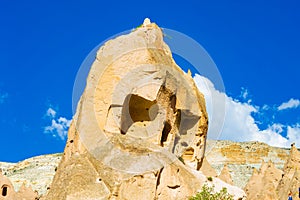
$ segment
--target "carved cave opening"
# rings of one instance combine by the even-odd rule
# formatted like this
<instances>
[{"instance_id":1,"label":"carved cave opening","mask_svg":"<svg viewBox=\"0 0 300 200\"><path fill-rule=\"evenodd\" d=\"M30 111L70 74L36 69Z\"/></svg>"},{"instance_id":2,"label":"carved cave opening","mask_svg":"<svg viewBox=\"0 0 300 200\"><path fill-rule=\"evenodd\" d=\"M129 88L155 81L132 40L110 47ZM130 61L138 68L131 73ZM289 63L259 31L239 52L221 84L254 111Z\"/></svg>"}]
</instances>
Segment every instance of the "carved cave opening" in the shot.
<instances>
[{"instance_id":1,"label":"carved cave opening","mask_svg":"<svg viewBox=\"0 0 300 200\"><path fill-rule=\"evenodd\" d=\"M126 134L126 133L132 124L136 122L153 121L156 117L158 113L158 106L156 100L152 101L146 99L138 95L132 94L130 94L126 96L123 105L121 119L121 132L122 134Z\"/></svg>"},{"instance_id":2,"label":"carved cave opening","mask_svg":"<svg viewBox=\"0 0 300 200\"><path fill-rule=\"evenodd\" d=\"M2 196L5 196L3 197L7 196L8 187L7 186L3 186L2 189L2 194L1 192Z\"/></svg>"},{"instance_id":3,"label":"carved cave opening","mask_svg":"<svg viewBox=\"0 0 300 200\"><path fill-rule=\"evenodd\" d=\"M177 122L180 124L180 115L174 113L178 111L176 108L176 103L177 99L176 95L169 92L164 87L162 91L158 97L160 99L151 101L136 94L128 94L125 99L122 106L121 117L121 134L126 134L130 127L136 122L146 122L152 121L157 117L159 110L158 103L165 108L167 113L167 118L165 122L164 120L164 125L161 134L161 136L158 141L158 144L163 147L168 141L169 135L172 131L173 126L172 121ZM177 119L172 119L175 117Z\"/></svg>"}]
</instances>

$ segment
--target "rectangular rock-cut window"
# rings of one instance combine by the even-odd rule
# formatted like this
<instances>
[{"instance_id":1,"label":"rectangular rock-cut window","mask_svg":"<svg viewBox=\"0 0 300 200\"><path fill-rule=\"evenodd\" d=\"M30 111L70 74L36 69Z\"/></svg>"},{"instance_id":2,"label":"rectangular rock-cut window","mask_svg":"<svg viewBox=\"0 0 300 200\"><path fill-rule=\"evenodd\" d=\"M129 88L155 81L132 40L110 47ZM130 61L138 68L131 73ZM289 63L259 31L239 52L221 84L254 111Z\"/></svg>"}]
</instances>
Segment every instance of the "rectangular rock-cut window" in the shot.
<instances>
[{"instance_id":1,"label":"rectangular rock-cut window","mask_svg":"<svg viewBox=\"0 0 300 200\"><path fill-rule=\"evenodd\" d=\"M2 196L7 196L7 192L8 188L7 186L3 186L2 189Z\"/></svg>"}]
</instances>

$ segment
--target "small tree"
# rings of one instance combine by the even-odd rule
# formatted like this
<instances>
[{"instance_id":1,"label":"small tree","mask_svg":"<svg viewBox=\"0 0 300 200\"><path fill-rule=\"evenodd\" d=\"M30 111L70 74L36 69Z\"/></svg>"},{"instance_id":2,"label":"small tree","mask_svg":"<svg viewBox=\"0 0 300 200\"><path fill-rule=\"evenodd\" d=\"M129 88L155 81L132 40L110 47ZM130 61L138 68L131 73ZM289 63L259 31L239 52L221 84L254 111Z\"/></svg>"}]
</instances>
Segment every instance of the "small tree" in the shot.
<instances>
[{"instance_id":1,"label":"small tree","mask_svg":"<svg viewBox=\"0 0 300 200\"><path fill-rule=\"evenodd\" d=\"M223 189L218 192L214 193L213 194L214 186L210 188L207 184L203 185L201 192L197 193L196 196L190 198L190 200L233 200L233 195L231 195L228 193L226 188L221 188Z\"/></svg>"}]
</instances>

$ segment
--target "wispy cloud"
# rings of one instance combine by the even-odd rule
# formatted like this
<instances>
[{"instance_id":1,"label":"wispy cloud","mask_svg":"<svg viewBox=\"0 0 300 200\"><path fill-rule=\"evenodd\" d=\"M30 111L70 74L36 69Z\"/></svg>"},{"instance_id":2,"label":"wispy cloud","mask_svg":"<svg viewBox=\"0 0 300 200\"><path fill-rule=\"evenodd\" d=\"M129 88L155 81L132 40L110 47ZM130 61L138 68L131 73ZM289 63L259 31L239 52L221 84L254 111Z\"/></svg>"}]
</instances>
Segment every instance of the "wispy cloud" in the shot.
<instances>
[{"instance_id":1,"label":"wispy cloud","mask_svg":"<svg viewBox=\"0 0 300 200\"><path fill-rule=\"evenodd\" d=\"M213 83L208 79L204 77L199 75L195 75L194 79L200 91L204 94L206 101L208 113L211 117L212 113L212 105L208 103L212 102L212 98L219 98L223 96L223 102L219 101L214 101L217 102L214 107L221 107L224 102L226 106L225 110L225 114L223 119L218 118L210 119L209 135L216 135L214 128L213 129L214 124L225 122L219 138L211 138L214 139L220 139L238 141L258 141L266 143L273 146L285 147L289 147L291 143L295 142L298 147L300 146L300 124L296 124L291 126L284 125L279 123L273 123L268 125L266 129L261 129L258 127L259 121L256 121L252 114L260 112L262 110L268 110L269 106L265 105L261 108L258 106L251 104L251 101L243 102L239 101L228 96L224 93L217 91L214 87ZM283 108L294 107L298 104L294 101L290 101L293 102L283 106ZM282 136L284 131L286 131L286 137ZM202 86L204 85L210 86L208 89Z\"/></svg>"},{"instance_id":2,"label":"wispy cloud","mask_svg":"<svg viewBox=\"0 0 300 200\"><path fill-rule=\"evenodd\" d=\"M49 107L47 111L46 112L46 116L51 118L55 118L56 114L56 111L54 109L50 107L50 109Z\"/></svg>"},{"instance_id":3,"label":"wispy cloud","mask_svg":"<svg viewBox=\"0 0 300 200\"><path fill-rule=\"evenodd\" d=\"M247 89L243 87L242 86L241 91L240 98L244 100L244 101L248 101L250 104L251 100L250 98L249 100L249 93L248 89Z\"/></svg>"},{"instance_id":4,"label":"wispy cloud","mask_svg":"<svg viewBox=\"0 0 300 200\"><path fill-rule=\"evenodd\" d=\"M288 102L286 102L282 103L279 107L278 105L278 110L283 110L287 109L296 108L300 106L300 100L291 98Z\"/></svg>"},{"instance_id":5,"label":"wispy cloud","mask_svg":"<svg viewBox=\"0 0 300 200\"><path fill-rule=\"evenodd\" d=\"M0 91L0 104L4 103L6 101L8 97L8 93L1 93Z\"/></svg>"},{"instance_id":6,"label":"wispy cloud","mask_svg":"<svg viewBox=\"0 0 300 200\"><path fill-rule=\"evenodd\" d=\"M54 137L57 137L62 140L66 140L69 126L70 126L71 121L64 117L55 117L57 116L57 112L52 108L50 106L46 112L46 114L45 115L51 118L51 125L47 126L44 127L44 133L49 134L50 134Z\"/></svg>"}]
</instances>

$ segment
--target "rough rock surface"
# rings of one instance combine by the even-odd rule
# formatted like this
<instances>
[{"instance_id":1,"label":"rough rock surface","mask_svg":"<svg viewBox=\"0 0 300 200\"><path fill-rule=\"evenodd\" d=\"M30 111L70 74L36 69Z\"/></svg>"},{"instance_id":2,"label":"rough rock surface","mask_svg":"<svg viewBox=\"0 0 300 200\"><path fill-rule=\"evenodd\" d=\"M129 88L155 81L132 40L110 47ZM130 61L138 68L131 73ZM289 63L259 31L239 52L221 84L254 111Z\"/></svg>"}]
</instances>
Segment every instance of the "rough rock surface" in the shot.
<instances>
[{"instance_id":1,"label":"rough rock surface","mask_svg":"<svg viewBox=\"0 0 300 200\"><path fill-rule=\"evenodd\" d=\"M12 182L15 191L18 191L23 184L31 187L34 191L38 191L39 194L42 195L46 193L48 188L49 188L52 181L55 173L55 169L56 169L61 159L62 154L53 154L49 155L44 155L30 158L20 162L16 163L8 163L0 162L0 169L2 169L2 173Z\"/></svg>"},{"instance_id":2,"label":"rough rock surface","mask_svg":"<svg viewBox=\"0 0 300 200\"><path fill-rule=\"evenodd\" d=\"M294 199L298 199L299 192L300 178L299 174L300 164L300 153L293 144L289 155L289 156L284 166L283 170L277 169L271 161L267 163L263 163L259 171L254 170L253 174L245 188L247 194L247 198L251 200L257 199L280 200L285 200L288 198L288 194L291 192Z\"/></svg>"},{"instance_id":3,"label":"rough rock surface","mask_svg":"<svg viewBox=\"0 0 300 200\"><path fill-rule=\"evenodd\" d=\"M289 156L289 149L286 149L275 147L270 146L264 143L258 142L243 142L221 141L217 141L207 140L207 147L206 158L212 167L213 167L219 175L225 164L227 164L235 186L242 188L244 188L247 183L252 175L253 169L259 170L263 161L266 162L271 161L274 163L275 167L282 170L286 161Z\"/></svg>"},{"instance_id":4,"label":"rough rock surface","mask_svg":"<svg viewBox=\"0 0 300 200\"><path fill-rule=\"evenodd\" d=\"M204 157L201 168L200 169L201 172L208 177L217 177L217 174L214 168L212 168L212 167L208 162L206 158L207 157Z\"/></svg>"},{"instance_id":5,"label":"rough rock surface","mask_svg":"<svg viewBox=\"0 0 300 200\"><path fill-rule=\"evenodd\" d=\"M98 50L97 55L88 75L86 87L79 103L68 134L68 139L62 160L59 165L49 192L46 196L46 200L99 199L186 199L196 193L206 181L206 177L199 171L204 155L205 146L208 123L204 97L197 89L191 77L183 72L176 64L172 58L171 51L163 41L163 35L161 29L156 25L146 20L143 25L129 34L121 36L107 42ZM236 193L243 196L245 192L231 186L227 186Z\"/></svg>"},{"instance_id":6,"label":"rough rock surface","mask_svg":"<svg viewBox=\"0 0 300 200\"><path fill-rule=\"evenodd\" d=\"M213 142L208 140L208 145L214 144L213 149L206 155L218 173L214 172L214 174L206 174L204 169L203 174L207 177L213 177L222 171L223 166L227 164L233 180L237 183L241 180L245 180L242 188L244 188L249 178L254 174L258 173L263 159L266 166L271 159L276 168L283 170L285 162L289 159L289 150L271 147L263 143L253 142L238 143L229 141L219 141ZM61 154L54 154L50 155L45 155L32 158L26 160L18 163L8 163L0 162L0 166L3 170L3 173L7 175L13 184L17 192L24 181L27 186L31 186L33 190L37 190L39 194L44 194L50 186L52 180L55 173L55 169L61 159ZM240 154L240 151L233 151L229 159L219 153L222 148L226 148L231 145L238 146L247 151L248 156L253 155L257 160L249 159L253 162L242 164L235 164L239 161L234 160L234 153ZM262 156L262 160L259 160L260 152L265 152L260 149L268 149L269 152L267 157ZM294 156L296 158L290 159L294 164L297 157L297 154L295 151ZM294 195L297 195L297 187L295 187ZM206 162L204 159L201 171ZM205 169L211 169L209 164ZM286 195L287 194L284 190L282 193ZM287 165L287 170L291 164ZM286 181L288 176L285 176ZM216 155L213 155L215 151ZM265 156L265 153L261 154ZM285 158L281 155L285 155ZM244 177L250 177L247 179Z\"/></svg>"},{"instance_id":7,"label":"rough rock surface","mask_svg":"<svg viewBox=\"0 0 300 200\"><path fill-rule=\"evenodd\" d=\"M12 183L11 182L6 176L2 175L2 171L0 169L0 200L36 200L38 197L38 193L33 191L31 187L26 187L24 182L17 192L15 190Z\"/></svg>"},{"instance_id":8,"label":"rough rock surface","mask_svg":"<svg viewBox=\"0 0 300 200\"><path fill-rule=\"evenodd\" d=\"M298 199L300 183L300 153L294 145L292 145L292 147L290 151L290 154L284 166L283 171L283 176L280 180L277 188L277 192L280 200L284 200L287 199L288 192L292 192L293 199Z\"/></svg>"},{"instance_id":9,"label":"rough rock surface","mask_svg":"<svg viewBox=\"0 0 300 200\"><path fill-rule=\"evenodd\" d=\"M231 185L233 185L233 183L230 171L227 164L225 164L219 176L218 177L218 178Z\"/></svg>"},{"instance_id":10,"label":"rough rock surface","mask_svg":"<svg viewBox=\"0 0 300 200\"><path fill-rule=\"evenodd\" d=\"M263 162L259 171L255 170L254 168L253 174L246 186L245 190L247 194L247 199L251 200L260 199L270 200L274 200L278 199L277 192L276 194L276 189L281 178L283 173L281 170L277 169L271 161L267 163Z\"/></svg>"}]
</instances>

